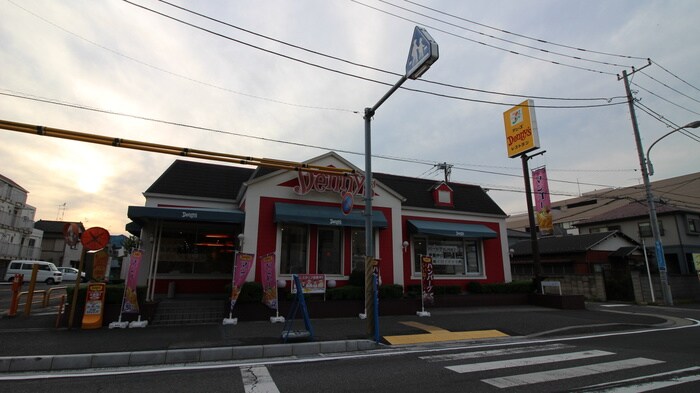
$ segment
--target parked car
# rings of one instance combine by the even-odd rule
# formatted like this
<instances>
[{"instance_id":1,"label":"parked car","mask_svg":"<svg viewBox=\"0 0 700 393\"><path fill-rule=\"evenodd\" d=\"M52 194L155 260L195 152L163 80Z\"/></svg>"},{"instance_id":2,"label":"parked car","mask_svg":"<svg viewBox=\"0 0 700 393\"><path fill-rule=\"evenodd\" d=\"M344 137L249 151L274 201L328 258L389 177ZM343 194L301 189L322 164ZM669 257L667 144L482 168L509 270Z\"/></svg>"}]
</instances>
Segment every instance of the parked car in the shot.
<instances>
[{"instance_id":1,"label":"parked car","mask_svg":"<svg viewBox=\"0 0 700 393\"><path fill-rule=\"evenodd\" d=\"M11 282L16 274L23 274L23 282L30 281L34 264L38 266L37 277L37 281L49 284L61 283L63 279L63 275L62 274L53 263L44 261L24 260L12 260L7 269L4 279Z\"/></svg>"},{"instance_id":2,"label":"parked car","mask_svg":"<svg viewBox=\"0 0 700 393\"><path fill-rule=\"evenodd\" d=\"M78 271L78 269L71 267L62 266L57 268L57 269L63 273L63 280L67 282L75 282L77 277ZM85 272L81 272L81 282L85 282L87 281Z\"/></svg>"}]
</instances>

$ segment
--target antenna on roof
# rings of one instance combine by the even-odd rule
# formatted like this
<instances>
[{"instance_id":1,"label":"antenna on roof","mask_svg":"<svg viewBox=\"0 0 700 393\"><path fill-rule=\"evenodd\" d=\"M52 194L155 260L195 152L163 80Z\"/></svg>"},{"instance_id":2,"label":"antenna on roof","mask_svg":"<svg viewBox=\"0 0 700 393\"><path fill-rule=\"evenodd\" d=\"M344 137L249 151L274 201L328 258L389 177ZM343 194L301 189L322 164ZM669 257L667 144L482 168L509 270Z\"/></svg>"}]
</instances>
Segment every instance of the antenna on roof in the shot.
<instances>
[{"instance_id":1,"label":"antenna on roof","mask_svg":"<svg viewBox=\"0 0 700 393\"><path fill-rule=\"evenodd\" d=\"M59 205L58 206L57 218L55 219L58 221L63 221L65 211L67 202L66 204L65 201L63 204Z\"/></svg>"}]
</instances>

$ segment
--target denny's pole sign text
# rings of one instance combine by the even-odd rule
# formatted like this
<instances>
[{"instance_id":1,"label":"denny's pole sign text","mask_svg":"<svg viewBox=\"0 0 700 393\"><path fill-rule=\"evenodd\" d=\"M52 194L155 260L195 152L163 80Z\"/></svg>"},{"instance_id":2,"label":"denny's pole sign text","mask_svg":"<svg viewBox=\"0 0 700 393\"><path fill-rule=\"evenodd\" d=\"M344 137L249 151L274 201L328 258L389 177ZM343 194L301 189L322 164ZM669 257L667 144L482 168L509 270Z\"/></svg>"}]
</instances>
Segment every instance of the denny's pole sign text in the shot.
<instances>
[{"instance_id":1,"label":"denny's pole sign text","mask_svg":"<svg viewBox=\"0 0 700 393\"><path fill-rule=\"evenodd\" d=\"M505 129L508 155L509 159L539 148L539 138L537 130L537 124L534 109L534 101L529 99L503 113Z\"/></svg>"}]
</instances>

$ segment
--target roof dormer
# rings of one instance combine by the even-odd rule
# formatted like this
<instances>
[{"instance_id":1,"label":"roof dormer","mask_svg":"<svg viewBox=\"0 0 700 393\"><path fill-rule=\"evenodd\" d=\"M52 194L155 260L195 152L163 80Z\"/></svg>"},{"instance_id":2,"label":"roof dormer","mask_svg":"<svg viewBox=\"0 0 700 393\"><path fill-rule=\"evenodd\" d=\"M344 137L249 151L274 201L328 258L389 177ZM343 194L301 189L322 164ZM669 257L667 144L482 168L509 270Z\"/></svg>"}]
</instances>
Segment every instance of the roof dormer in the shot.
<instances>
[{"instance_id":1,"label":"roof dormer","mask_svg":"<svg viewBox=\"0 0 700 393\"><path fill-rule=\"evenodd\" d=\"M454 200L453 189L443 181L432 188L433 197L434 203L436 207L454 207Z\"/></svg>"}]
</instances>

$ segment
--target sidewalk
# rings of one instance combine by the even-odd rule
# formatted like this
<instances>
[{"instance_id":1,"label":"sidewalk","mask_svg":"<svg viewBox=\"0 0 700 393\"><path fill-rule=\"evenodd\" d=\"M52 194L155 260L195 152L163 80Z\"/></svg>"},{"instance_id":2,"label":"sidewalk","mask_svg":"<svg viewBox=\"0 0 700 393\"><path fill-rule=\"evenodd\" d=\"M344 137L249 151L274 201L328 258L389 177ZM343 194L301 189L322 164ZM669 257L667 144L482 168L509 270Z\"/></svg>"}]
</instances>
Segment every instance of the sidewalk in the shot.
<instances>
[{"instance_id":1,"label":"sidewalk","mask_svg":"<svg viewBox=\"0 0 700 393\"><path fill-rule=\"evenodd\" d=\"M103 328L94 330L53 328L56 316L0 317L0 372L12 372L133 366L152 364L176 364L211 361L222 361L360 351L388 347L387 337L412 335L420 339L414 343L438 341L437 332L446 333L449 341L451 332L460 332L461 340L477 341L507 336L546 336L622 330L674 324L672 320L646 315L608 312L598 305L589 305L587 310L561 310L530 306L509 306L482 308L452 308L431 310L430 318L411 315L380 317L380 333L383 342L377 344L368 336L367 321L356 318L313 319L313 310L310 309L314 340L284 343L281 337L283 324L266 321L239 321L237 325L206 325L120 329ZM303 330L303 321L295 321L294 329Z\"/></svg>"}]
</instances>

